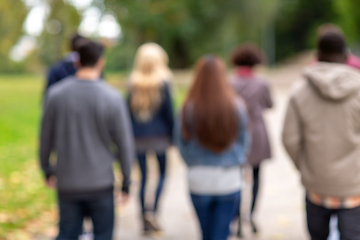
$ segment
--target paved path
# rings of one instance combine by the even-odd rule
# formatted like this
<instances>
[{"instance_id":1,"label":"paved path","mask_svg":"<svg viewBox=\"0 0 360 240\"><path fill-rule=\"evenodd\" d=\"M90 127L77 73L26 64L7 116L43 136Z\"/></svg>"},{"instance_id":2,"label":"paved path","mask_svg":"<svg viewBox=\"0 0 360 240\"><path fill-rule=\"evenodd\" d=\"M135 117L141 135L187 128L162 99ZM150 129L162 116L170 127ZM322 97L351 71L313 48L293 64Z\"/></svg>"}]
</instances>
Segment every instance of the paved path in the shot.
<instances>
[{"instance_id":1,"label":"paved path","mask_svg":"<svg viewBox=\"0 0 360 240\"><path fill-rule=\"evenodd\" d=\"M247 219L249 208L249 194L251 181L248 181L243 192L243 207L245 240L257 239L270 240L303 240L308 238L305 224L304 205L304 193L300 184L299 175L290 161L285 154L280 141L281 126L286 105L288 88L292 80L296 79L299 67L295 65L292 69L287 68L282 71L266 73L274 86L273 90L276 107L272 110L266 113L266 119L273 145L274 158L263 165L261 187L258 205L256 212L256 221L261 232L257 236L252 235ZM190 201L186 183L186 167L182 161L176 149L171 149L168 162L168 176L161 205L160 222L165 232L161 239L172 240L200 240L199 225ZM137 196L135 193L128 206L118 211L118 221L116 233L116 239L123 240L143 240L152 239L141 236L140 215ZM152 159L150 163L150 181L148 185L149 194L154 191L156 184L156 162ZM138 170L134 174L134 185L132 191L136 193L139 185ZM252 176L248 174L247 179Z\"/></svg>"},{"instance_id":2,"label":"paved path","mask_svg":"<svg viewBox=\"0 0 360 240\"><path fill-rule=\"evenodd\" d=\"M264 73L271 82L275 103L275 108L266 113L266 120L272 142L273 154L273 159L263 164L261 186L258 205L256 211L256 219L260 233L255 236L251 233L248 218L251 180L246 182L243 192L244 240L301 240L308 239L305 223L304 192L300 184L299 175L285 153L281 143L280 136L283 117L287 102L287 93L292 82L298 77L301 67L300 65L293 65ZM200 240L199 225L193 208L190 201L186 183L186 167L182 161L176 149L171 149L169 153L167 179L161 204L160 213L160 223L164 231L164 235L154 239L175 240ZM139 186L139 171L137 166L133 175L132 195L128 205L124 208L117 210L117 220L115 234L115 240L149 240L154 238L145 237L141 235L139 203L137 195ZM157 163L151 158L149 165L148 197L152 199L157 183ZM176 74L178 81L182 79L189 78L188 74ZM251 173L247 172L246 179L251 179ZM37 240L49 240L46 236Z\"/></svg>"}]
</instances>

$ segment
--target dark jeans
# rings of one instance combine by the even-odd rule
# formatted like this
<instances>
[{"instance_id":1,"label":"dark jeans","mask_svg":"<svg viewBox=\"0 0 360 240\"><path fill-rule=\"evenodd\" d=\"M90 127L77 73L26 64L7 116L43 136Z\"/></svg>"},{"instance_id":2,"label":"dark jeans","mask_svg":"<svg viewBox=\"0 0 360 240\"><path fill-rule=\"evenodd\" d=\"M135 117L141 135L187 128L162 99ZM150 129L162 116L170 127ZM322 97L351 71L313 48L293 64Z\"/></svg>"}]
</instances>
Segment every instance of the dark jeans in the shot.
<instances>
[{"instance_id":1,"label":"dark jeans","mask_svg":"<svg viewBox=\"0 0 360 240\"><path fill-rule=\"evenodd\" d=\"M166 154L164 153L156 153L157 157L159 166L159 175L160 173L159 180L157 190L156 192L154 206L152 210L156 213L158 208L158 203L160 198L164 183L165 178L166 164ZM147 210L145 204L145 192L147 177L147 171L146 154L144 153L138 153L138 159L142 177L141 181L140 198L142 210L143 213Z\"/></svg>"},{"instance_id":2,"label":"dark jeans","mask_svg":"<svg viewBox=\"0 0 360 240\"><path fill-rule=\"evenodd\" d=\"M360 240L360 207L352 209L328 209L314 204L307 199L306 198L306 203L307 217L308 227L312 240L327 240L329 233L329 225L330 219L333 214L337 215L338 219L338 226L340 233L340 240Z\"/></svg>"},{"instance_id":3,"label":"dark jeans","mask_svg":"<svg viewBox=\"0 0 360 240\"><path fill-rule=\"evenodd\" d=\"M232 194L216 196L200 195L191 194L192 201L198 216L200 223L202 232L203 240L226 240L229 235L229 227L235 213L238 208L240 199L240 191Z\"/></svg>"},{"instance_id":4,"label":"dark jeans","mask_svg":"<svg viewBox=\"0 0 360 240\"><path fill-rule=\"evenodd\" d=\"M69 200L59 199L60 220L59 227L60 231L57 240L78 240L79 236L82 232L83 221L85 214L91 217L93 224L94 240L112 240L113 229L114 225L114 200L113 193L109 193L105 195L92 200L70 201Z\"/></svg>"}]
</instances>

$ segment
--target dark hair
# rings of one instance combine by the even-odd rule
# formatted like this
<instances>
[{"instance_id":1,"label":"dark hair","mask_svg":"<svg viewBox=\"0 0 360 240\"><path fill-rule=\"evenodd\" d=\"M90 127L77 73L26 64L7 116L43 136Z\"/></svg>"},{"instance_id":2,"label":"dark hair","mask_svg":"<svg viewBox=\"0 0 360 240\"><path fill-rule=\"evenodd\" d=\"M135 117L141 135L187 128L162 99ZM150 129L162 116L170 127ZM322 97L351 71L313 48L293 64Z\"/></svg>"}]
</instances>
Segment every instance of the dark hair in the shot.
<instances>
[{"instance_id":1,"label":"dark hair","mask_svg":"<svg viewBox=\"0 0 360 240\"><path fill-rule=\"evenodd\" d=\"M231 59L230 60L233 65L238 66L248 66L252 67L255 65L265 62L265 55L256 45L251 43L246 43L248 44L244 44L240 45L234 49L231 55Z\"/></svg>"},{"instance_id":2,"label":"dark hair","mask_svg":"<svg viewBox=\"0 0 360 240\"><path fill-rule=\"evenodd\" d=\"M77 52L82 45L86 44L89 40L81 35L77 33L74 33L71 38L70 43L70 47L71 51L73 51Z\"/></svg>"},{"instance_id":3,"label":"dark hair","mask_svg":"<svg viewBox=\"0 0 360 240\"><path fill-rule=\"evenodd\" d=\"M328 31L318 38L318 51L322 54L346 54L347 46L347 44L344 36L334 31Z\"/></svg>"},{"instance_id":4,"label":"dark hair","mask_svg":"<svg viewBox=\"0 0 360 240\"><path fill-rule=\"evenodd\" d=\"M80 60L81 67L94 67L103 54L104 48L101 44L95 42L89 41L87 43L83 45L78 49Z\"/></svg>"},{"instance_id":5,"label":"dark hair","mask_svg":"<svg viewBox=\"0 0 360 240\"><path fill-rule=\"evenodd\" d=\"M226 149L236 140L238 133L237 129L239 128L240 124L238 115L236 111L235 103L236 95L232 89L227 79L227 75L224 62L219 58L212 56L204 56L196 63L194 82L189 92L183 108L182 121L182 136L188 140L192 138L198 140L201 145L210 150L217 153ZM193 106L191 114L186 111L189 103ZM191 115L190 127L188 118Z\"/></svg>"}]
</instances>

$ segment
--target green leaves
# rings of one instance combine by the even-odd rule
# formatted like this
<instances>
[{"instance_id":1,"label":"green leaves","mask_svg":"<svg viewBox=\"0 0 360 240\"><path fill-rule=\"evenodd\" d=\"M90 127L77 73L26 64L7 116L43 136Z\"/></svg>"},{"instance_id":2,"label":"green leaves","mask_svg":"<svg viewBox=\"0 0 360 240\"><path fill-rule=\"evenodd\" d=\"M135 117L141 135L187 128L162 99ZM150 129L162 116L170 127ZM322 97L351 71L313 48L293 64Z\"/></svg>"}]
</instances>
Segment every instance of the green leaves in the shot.
<instances>
[{"instance_id":1,"label":"green leaves","mask_svg":"<svg viewBox=\"0 0 360 240\"><path fill-rule=\"evenodd\" d=\"M124 38L123 44L135 50L140 45L145 42L153 41L161 44L170 55L170 64L174 67L189 67L202 55L210 53L226 56L233 47L241 41L250 40L260 42L261 30L263 27L274 19L276 9L278 5L278 0L190 0L105 0L106 7L115 13L123 30Z\"/></svg>"},{"instance_id":2,"label":"green leaves","mask_svg":"<svg viewBox=\"0 0 360 240\"><path fill-rule=\"evenodd\" d=\"M69 40L72 34L77 31L78 26L80 25L81 19L80 15L76 8L67 1L61 0L47 0L50 8L50 13L45 22L46 22L45 27L43 32L39 38L39 55L43 63L47 65L51 64L61 59L65 53L69 51Z\"/></svg>"},{"instance_id":3,"label":"green leaves","mask_svg":"<svg viewBox=\"0 0 360 240\"><path fill-rule=\"evenodd\" d=\"M8 56L12 48L17 42L23 32L23 24L28 12L24 3L22 0L13 0L9 1L0 1L0 60L1 64L0 65L0 72L6 70L11 69L13 64L12 63Z\"/></svg>"}]
</instances>

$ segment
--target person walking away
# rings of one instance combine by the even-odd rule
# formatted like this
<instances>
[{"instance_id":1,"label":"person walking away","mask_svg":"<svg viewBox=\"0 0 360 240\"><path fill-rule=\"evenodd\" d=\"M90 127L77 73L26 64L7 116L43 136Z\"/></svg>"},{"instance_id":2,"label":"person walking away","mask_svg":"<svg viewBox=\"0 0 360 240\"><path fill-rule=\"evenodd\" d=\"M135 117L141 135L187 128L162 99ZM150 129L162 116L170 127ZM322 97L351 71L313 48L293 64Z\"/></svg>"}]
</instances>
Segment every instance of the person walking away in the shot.
<instances>
[{"instance_id":1,"label":"person walking away","mask_svg":"<svg viewBox=\"0 0 360 240\"><path fill-rule=\"evenodd\" d=\"M241 45L234 49L231 58L231 62L235 68L235 72L231 79L231 84L236 92L246 101L248 107L252 133L252 143L247 162L251 165L253 172L253 178L252 201L250 214L250 220L254 234L258 231L253 219L253 215L256 204L260 181L260 167L263 160L271 158L270 146L267 132L263 117L264 109L272 108L273 104L269 88L267 82L256 76L253 70L254 66L262 63L264 58L264 53L254 44L249 43ZM241 220L241 215L240 213L239 222L238 236L242 237Z\"/></svg>"},{"instance_id":2,"label":"person walking away","mask_svg":"<svg viewBox=\"0 0 360 240\"><path fill-rule=\"evenodd\" d=\"M176 124L174 138L182 156L188 167L188 182L192 200L201 226L203 240L226 240L229 235L229 226L238 208L240 201L240 193L242 185L242 177L240 173L241 165L245 163L250 144L251 136L248 130L248 117L245 102L232 90L226 75L225 65L220 58L211 55L200 58L196 65L194 83L190 90Z\"/></svg>"},{"instance_id":3,"label":"person walking away","mask_svg":"<svg viewBox=\"0 0 360 240\"><path fill-rule=\"evenodd\" d=\"M161 229L157 221L158 207L165 179L166 167L166 152L172 143L172 133L174 122L171 92L169 84L173 77L171 72L167 65L168 61L168 57L166 53L158 44L152 43L147 43L138 48L133 71L130 77L130 83L128 104L130 109L133 129L135 137L137 156L142 176L140 194L141 209L144 234L150 234L155 232L160 233ZM150 151L155 152L158 161L159 171L159 181L155 196L154 204L150 207L147 206L145 197L147 177L147 159L146 154Z\"/></svg>"},{"instance_id":4,"label":"person walking away","mask_svg":"<svg viewBox=\"0 0 360 240\"><path fill-rule=\"evenodd\" d=\"M338 224L341 240L355 240L360 239L360 183L360 166L359 162L360 154L360 74L354 69L345 65L347 58L347 48L345 38L335 33L331 32L325 34L318 40L318 63L308 67L304 70L303 77L294 87L291 94L283 129L283 143L295 165L300 172L303 184L306 190L306 207L308 227L312 240L326 240L329 234L329 222L332 214L336 214L338 218Z\"/></svg>"},{"instance_id":5,"label":"person walking away","mask_svg":"<svg viewBox=\"0 0 360 240\"><path fill-rule=\"evenodd\" d=\"M55 64L50 68L48 72L46 85L44 93L47 94L49 87L58 82L67 77L75 75L77 67L76 64L78 62L79 58L78 50L80 46L87 43L88 41L86 38L76 33L72 36L72 37L70 41L70 48L71 52L66 55L62 60Z\"/></svg>"},{"instance_id":6,"label":"person walking away","mask_svg":"<svg viewBox=\"0 0 360 240\"><path fill-rule=\"evenodd\" d=\"M318 28L318 38L320 38L325 34L331 32L335 34L337 34L341 37L346 38L341 28L338 26L334 24L324 24ZM339 233L337 225L338 225L338 220L335 214L331 217L330 224L330 232L328 240L335 240L339 239ZM350 49L348 51L346 64L349 66L356 68L354 69L360 70L360 59L356 56L353 54L351 54Z\"/></svg>"},{"instance_id":7,"label":"person walking away","mask_svg":"<svg viewBox=\"0 0 360 240\"><path fill-rule=\"evenodd\" d=\"M103 47L97 43L89 42L79 48L79 63L80 67L75 76L70 77L54 85L49 91L42 120L40 146L40 162L48 186L57 189L60 216L58 240L77 240L82 231L83 218L85 213L89 214L92 220L95 240L112 240L114 222L113 171L113 161L115 157L111 149L116 149L117 157L120 163L123 176L122 191L124 199L128 196L132 163L135 158L130 118L125 102L118 91L99 80L101 72L105 64L105 60L102 55ZM57 157L56 166L49 161L51 152L55 153Z\"/></svg>"}]
</instances>

